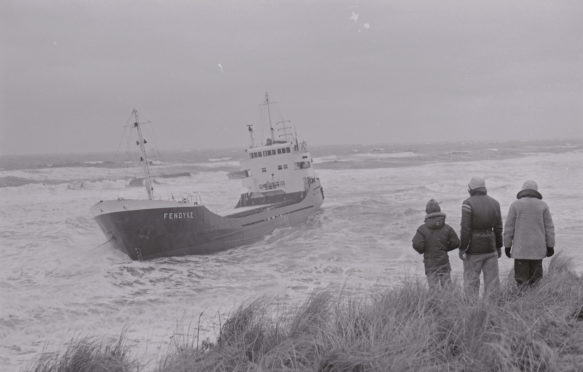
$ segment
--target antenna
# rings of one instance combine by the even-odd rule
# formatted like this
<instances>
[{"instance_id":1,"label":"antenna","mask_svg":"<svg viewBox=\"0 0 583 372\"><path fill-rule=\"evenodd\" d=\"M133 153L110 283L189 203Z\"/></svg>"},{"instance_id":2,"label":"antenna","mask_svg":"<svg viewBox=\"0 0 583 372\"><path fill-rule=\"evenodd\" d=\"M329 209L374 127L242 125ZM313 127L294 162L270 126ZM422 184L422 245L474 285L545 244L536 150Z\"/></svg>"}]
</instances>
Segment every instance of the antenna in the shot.
<instances>
[{"instance_id":1,"label":"antenna","mask_svg":"<svg viewBox=\"0 0 583 372\"><path fill-rule=\"evenodd\" d=\"M255 145L254 139L254 135L253 124L248 124L247 126L249 133L250 137L251 145L250 147L254 147Z\"/></svg>"},{"instance_id":2,"label":"antenna","mask_svg":"<svg viewBox=\"0 0 583 372\"><path fill-rule=\"evenodd\" d=\"M136 128L138 136L138 140L136 143L140 148L141 155L140 160L143 166L145 177L145 185L149 200L153 200L153 189L150 175L149 164L146 153L145 145L147 142L143 137L141 128L139 120L138 112L134 107L132 114L134 117L134 127Z\"/></svg>"}]
</instances>

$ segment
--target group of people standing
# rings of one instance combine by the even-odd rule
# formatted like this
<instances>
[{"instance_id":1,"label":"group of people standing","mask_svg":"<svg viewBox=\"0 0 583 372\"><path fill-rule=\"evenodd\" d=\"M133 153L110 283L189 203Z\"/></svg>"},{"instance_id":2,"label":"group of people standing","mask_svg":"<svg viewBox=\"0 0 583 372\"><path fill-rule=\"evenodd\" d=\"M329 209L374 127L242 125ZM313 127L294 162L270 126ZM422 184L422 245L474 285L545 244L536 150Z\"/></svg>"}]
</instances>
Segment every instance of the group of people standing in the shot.
<instances>
[{"instance_id":1,"label":"group of people standing","mask_svg":"<svg viewBox=\"0 0 583 372\"><path fill-rule=\"evenodd\" d=\"M504 245L506 257L514 259L514 274L516 283L520 286L531 285L537 282L543 275L542 259L553 255L555 243L554 226L548 205L543 201L536 182L530 180L526 181L509 209L504 227L499 202L487 194L485 179L473 176L468 185L469 198L463 201L462 206L460 239L452 227L445 223L446 215L442 212L438 202L431 198L427 204L424 224L418 228L412 241L414 249L424 256L425 273L430 287L448 285L451 281L451 269L448 252L459 248L459 256L463 263L463 272L464 289L467 294L478 296L480 287L480 274L484 279L484 292L486 296L500 289L498 262Z\"/></svg>"}]
</instances>

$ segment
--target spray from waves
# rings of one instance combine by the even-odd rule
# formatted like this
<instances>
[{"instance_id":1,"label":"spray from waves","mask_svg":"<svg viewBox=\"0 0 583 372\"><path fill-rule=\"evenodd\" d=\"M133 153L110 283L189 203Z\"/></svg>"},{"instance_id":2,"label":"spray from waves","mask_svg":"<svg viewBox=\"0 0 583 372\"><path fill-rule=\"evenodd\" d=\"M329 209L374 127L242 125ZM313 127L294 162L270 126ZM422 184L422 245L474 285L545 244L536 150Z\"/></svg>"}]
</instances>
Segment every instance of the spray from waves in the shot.
<instances>
[{"instance_id":1,"label":"spray from waves","mask_svg":"<svg viewBox=\"0 0 583 372\"><path fill-rule=\"evenodd\" d=\"M82 215L80 216L70 217L65 219L65 224L68 226L67 230L72 229L74 233L73 234L74 236L79 235L83 235L95 231L95 224L92 218L87 215Z\"/></svg>"},{"instance_id":2,"label":"spray from waves","mask_svg":"<svg viewBox=\"0 0 583 372\"><path fill-rule=\"evenodd\" d=\"M4 177L0 177L0 188L36 187L41 188L46 187L63 186L71 190L76 190L88 188L89 189L95 189L108 188L120 182L127 183L125 179L115 179L101 178L90 180L74 180L46 179L42 180L11 176L6 176Z\"/></svg>"},{"instance_id":3,"label":"spray from waves","mask_svg":"<svg viewBox=\"0 0 583 372\"><path fill-rule=\"evenodd\" d=\"M40 181L32 179L22 177L10 176L3 176L5 177L0 177L0 188L7 187L17 187L30 184L45 183L42 181ZM53 181L52 181L53 184L57 182Z\"/></svg>"},{"instance_id":4,"label":"spray from waves","mask_svg":"<svg viewBox=\"0 0 583 372\"><path fill-rule=\"evenodd\" d=\"M418 209L413 208L406 202L402 202L380 197L376 198L367 198L359 201L355 201L340 205L330 206L325 209L321 218L321 224L329 226L334 225L333 229L350 229L354 228L379 231L385 229L389 226L399 226L416 221L423 217L424 213L424 205ZM353 221L367 221L365 225Z\"/></svg>"},{"instance_id":5,"label":"spray from waves","mask_svg":"<svg viewBox=\"0 0 583 372\"><path fill-rule=\"evenodd\" d=\"M69 190L74 190L91 189L95 190L102 189L109 189L113 188L117 189L129 186L128 185L128 179L109 179L105 178L92 180L55 180L57 179L39 180L9 176L4 177L0 177L0 188L17 188L22 191L27 190L42 189L58 187Z\"/></svg>"},{"instance_id":6,"label":"spray from waves","mask_svg":"<svg viewBox=\"0 0 583 372\"><path fill-rule=\"evenodd\" d=\"M398 152L394 153L380 152L373 152L375 151L367 153L358 153L354 155L355 158L370 159L386 159L405 158L409 158L419 156L419 154L412 152Z\"/></svg>"},{"instance_id":7,"label":"spray from waves","mask_svg":"<svg viewBox=\"0 0 583 372\"><path fill-rule=\"evenodd\" d=\"M0 176L0 188L14 187L18 187L30 185L39 185L40 187L47 186L64 185L70 190L93 189L105 189L113 187L118 188L121 186L127 186L131 187L144 185L144 177L130 177L126 176L109 178L105 177L90 179L38 179L14 176ZM164 179L169 179L185 177L191 177L193 173L189 172L180 171L172 173L162 173L155 176L155 178Z\"/></svg>"},{"instance_id":8,"label":"spray from waves","mask_svg":"<svg viewBox=\"0 0 583 372\"><path fill-rule=\"evenodd\" d=\"M37 168L62 168L85 167L110 168L116 168L125 166L121 163L112 161L100 160L94 160L90 161L65 161L57 163L47 163L38 165Z\"/></svg>"},{"instance_id":9,"label":"spray from waves","mask_svg":"<svg viewBox=\"0 0 583 372\"><path fill-rule=\"evenodd\" d=\"M95 156L83 154L59 155L29 156L25 155L17 156L6 156L0 157L0 170L39 169L77 168L84 168L88 167L95 168L117 168L126 166L124 162L109 160L98 160ZM91 160L77 159L86 158Z\"/></svg>"},{"instance_id":10,"label":"spray from waves","mask_svg":"<svg viewBox=\"0 0 583 372\"><path fill-rule=\"evenodd\" d=\"M211 162L224 162L232 160L232 157L221 157L219 158L209 158L208 161Z\"/></svg>"},{"instance_id":11,"label":"spray from waves","mask_svg":"<svg viewBox=\"0 0 583 372\"><path fill-rule=\"evenodd\" d=\"M316 157L313 159L313 163L316 164L328 163L332 162L339 161L339 157L336 155L330 155L326 156Z\"/></svg>"},{"instance_id":12,"label":"spray from waves","mask_svg":"<svg viewBox=\"0 0 583 372\"><path fill-rule=\"evenodd\" d=\"M100 171L93 168L84 168L85 170L81 172L70 168L61 168L57 171L52 172L44 170L40 173L36 170L26 170L12 171L7 175L0 175L0 188L15 187L19 187L29 185L41 185L48 186L65 184L70 189L81 189L85 188L98 189L100 183L108 184L114 182L122 181L126 182L127 186L143 186L144 177L140 168L126 168L113 171ZM231 164L216 164L216 166L174 164L161 167L154 167L152 173L152 178L161 182L172 179L181 178L187 178L200 173L219 172L227 173L236 168Z\"/></svg>"}]
</instances>

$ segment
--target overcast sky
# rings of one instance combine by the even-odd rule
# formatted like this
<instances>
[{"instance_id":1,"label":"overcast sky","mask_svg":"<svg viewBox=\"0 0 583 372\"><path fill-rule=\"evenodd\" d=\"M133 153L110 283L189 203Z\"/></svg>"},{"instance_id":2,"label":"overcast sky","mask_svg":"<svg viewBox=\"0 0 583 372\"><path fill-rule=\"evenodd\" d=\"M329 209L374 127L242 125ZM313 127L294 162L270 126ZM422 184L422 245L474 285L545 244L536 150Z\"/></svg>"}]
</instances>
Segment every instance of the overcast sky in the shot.
<instances>
[{"instance_id":1,"label":"overcast sky","mask_svg":"<svg viewBox=\"0 0 583 372\"><path fill-rule=\"evenodd\" d=\"M248 140L245 125L252 122L262 125L260 104L267 90L276 103L274 119L289 119L312 145L352 143L365 144L420 141L538 139L583 137L583 1L545 0L500 1L284 0L132 0L5 0L0 2L0 154L105 151L118 149L126 120L134 107L140 111L160 149L185 149L246 146Z\"/></svg>"}]
</instances>

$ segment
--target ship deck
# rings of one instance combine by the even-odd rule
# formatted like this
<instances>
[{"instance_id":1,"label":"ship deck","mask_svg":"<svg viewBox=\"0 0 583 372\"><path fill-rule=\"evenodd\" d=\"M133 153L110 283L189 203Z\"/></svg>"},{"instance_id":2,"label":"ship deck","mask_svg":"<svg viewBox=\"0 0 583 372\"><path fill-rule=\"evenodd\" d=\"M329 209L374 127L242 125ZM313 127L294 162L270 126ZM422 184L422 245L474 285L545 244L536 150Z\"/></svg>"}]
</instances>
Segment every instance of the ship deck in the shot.
<instances>
[{"instance_id":1,"label":"ship deck","mask_svg":"<svg viewBox=\"0 0 583 372\"><path fill-rule=\"evenodd\" d=\"M251 214L256 210L258 211L275 205L279 203L272 203L270 204L266 204L256 205L244 207L232 208L218 212L216 213L219 215L223 217L233 217L238 216L242 214Z\"/></svg>"}]
</instances>

